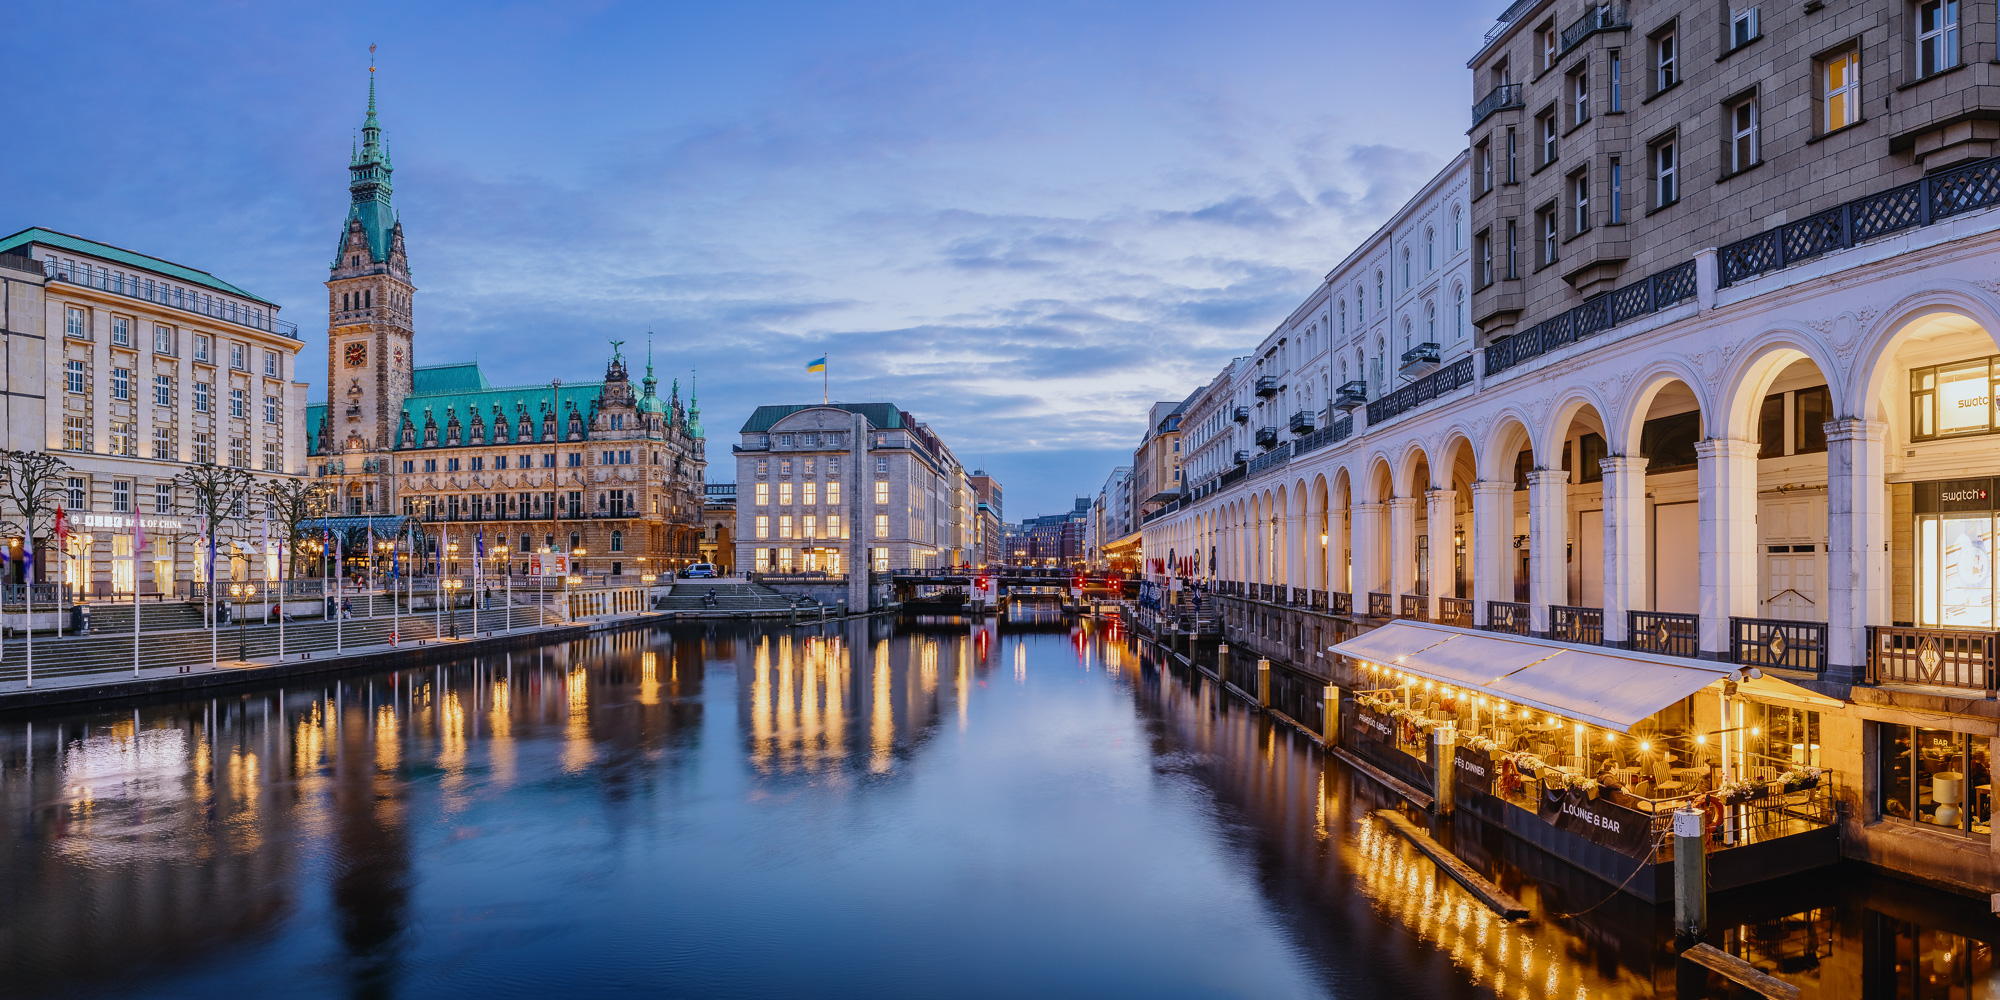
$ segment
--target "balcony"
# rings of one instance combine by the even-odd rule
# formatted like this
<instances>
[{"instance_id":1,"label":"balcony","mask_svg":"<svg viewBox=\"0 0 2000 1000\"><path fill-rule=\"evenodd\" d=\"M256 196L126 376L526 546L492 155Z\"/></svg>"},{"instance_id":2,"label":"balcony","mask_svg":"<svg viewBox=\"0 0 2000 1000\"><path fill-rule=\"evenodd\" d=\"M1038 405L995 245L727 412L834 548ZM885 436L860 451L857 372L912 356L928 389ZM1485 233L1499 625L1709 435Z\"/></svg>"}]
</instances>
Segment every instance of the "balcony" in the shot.
<instances>
[{"instance_id":1,"label":"balcony","mask_svg":"<svg viewBox=\"0 0 2000 1000\"><path fill-rule=\"evenodd\" d=\"M1410 378L1426 374L1435 369L1440 360L1441 354L1440 344L1432 343L1424 343L1415 346L1402 354L1400 374Z\"/></svg>"},{"instance_id":2,"label":"balcony","mask_svg":"<svg viewBox=\"0 0 2000 1000\"><path fill-rule=\"evenodd\" d=\"M1337 387L1333 406L1343 411L1350 412L1366 404L1367 400L1367 384L1361 380L1352 380Z\"/></svg>"},{"instance_id":3,"label":"balcony","mask_svg":"<svg viewBox=\"0 0 2000 1000\"><path fill-rule=\"evenodd\" d=\"M1252 459L1252 453L1248 450L1236 450L1233 455L1233 459L1236 464L1241 464L1246 463Z\"/></svg>"},{"instance_id":4,"label":"balcony","mask_svg":"<svg viewBox=\"0 0 2000 1000\"><path fill-rule=\"evenodd\" d=\"M116 274L102 267L74 267L59 263L43 265L49 279L72 283L200 315L294 340L300 340L296 324L276 318L275 309L253 308L212 296L189 292L161 281L142 280L136 275Z\"/></svg>"},{"instance_id":5,"label":"balcony","mask_svg":"<svg viewBox=\"0 0 2000 1000\"><path fill-rule=\"evenodd\" d=\"M1268 426L1257 429L1255 433L1255 443L1262 447L1272 447L1279 441L1279 433L1277 428L1273 426Z\"/></svg>"},{"instance_id":6,"label":"balcony","mask_svg":"<svg viewBox=\"0 0 2000 1000\"><path fill-rule=\"evenodd\" d=\"M1816 673L1824 672L1827 664L1828 628L1827 623L1731 616L1731 661L1737 664L1791 669Z\"/></svg>"},{"instance_id":7,"label":"balcony","mask_svg":"<svg viewBox=\"0 0 2000 1000\"><path fill-rule=\"evenodd\" d=\"M1693 614L1631 610L1627 612L1627 634L1630 648L1637 651L1689 658L1699 658L1699 617Z\"/></svg>"},{"instance_id":8,"label":"balcony","mask_svg":"<svg viewBox=\"0 0 2000 1000\"><path fill-rule=\"evenodd\" d=\"M1289 429L1296 434L1309 434L1315 429L1316 415L1313 411L1300 411L1292 415L1289 420Z\"/></svg>"},{"instance_id":9,"label":"balcony","mask_svg":"<svg viewBox=\"0 0 2000 1000\"><path fill-rule=\"evenodd\" d=\"M1484 98L1472 107L1472 126L1476 127L1489 116L1501 110L1519 109L1525 106L1522 96L1522 84L1512 83L1497 86Z\"/></svg>"},{"instance_id":10,"label":"balcony","mask_svg":"<svg viewBox=\"0 0 2000 1000\"><path fill-rule=\"evenodd\" d=\"M1233 420L1238 423L1247 423L1250 418L1251 408L1246 405L1235 406L1232 412Z\"/></svg>"},{"instance_id":11,"label":"balcony","mask_svg":"<svg viewBox=\"0 0 2000 1000\"><path fill-rule=\"evenodd\" d=\"M1255 382L1255 393L1261 397L1270 397L1276 395L1280 388L1278 376L1260 376Z\"/></svg>"},{"instance_id":12,"label":"balcony","mask_svg":"<svg viewBox=\"0 0 2000 1000\"><path fill-rule=\"evenodd\" d=\"M1563 31L1560 37L1560 50L1563 55L1597 32L1628 29L1630 25L1625 4L1598 4Z\"/></svg>"},{"instance_id":13,"label":"balcony","mask_svg":"<svg viewBox=\"0 0 2000 1000\"><path fill-rule=\"evenodd\" d=\"M1488 601L1488 630L1525 636L1530 633L1530 614L1529 605L1517 602Z\"/></svg>"},{"instance_id":14,"label":"balcony","mask_svg":"<svg viewBox=\"0 0 2000 1000\"><path fill-rule=\"evenodd\" d=\"M1995 632L1872 626L1869 630L1868 682L1872 684L1910 684L1955 688L1993 696L1995 691L1995 653L1997 636Z\"/></svg>"}]
</instances>

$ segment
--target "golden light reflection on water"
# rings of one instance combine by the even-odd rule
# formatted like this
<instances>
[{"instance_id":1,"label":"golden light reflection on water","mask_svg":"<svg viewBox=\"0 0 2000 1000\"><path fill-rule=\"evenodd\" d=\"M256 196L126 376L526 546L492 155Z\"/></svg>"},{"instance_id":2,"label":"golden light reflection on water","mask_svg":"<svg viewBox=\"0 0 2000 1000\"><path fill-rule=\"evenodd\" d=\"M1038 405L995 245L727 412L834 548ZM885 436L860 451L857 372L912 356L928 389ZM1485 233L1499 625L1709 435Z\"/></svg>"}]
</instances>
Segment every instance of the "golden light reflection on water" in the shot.
<instances>
[{"instance_id":1,"label":"golden light reflection on water","mask_svg":"<svg viewBox=\"0 0 2000 1000\"><path fill-rule=\"evenodd\" d=\"M1014 644L1014 670L1017 683L1025 685L1027 676L1027 662L1025 645L1017 638Z\"/></svg>"},{"instance_id":2,"label":"golden light reflection on water","mask_svg":"<svg viewBox=\"0 0 2000 1000\"><path fill-rule=\"evenodd\" d=\"M515 743L513 732L511 687L506 681L496 680L491 684L490 709L487 715L490 735L487 741L487 756L491 767L492 779L497 785L504 787L511 784L516 777Z\"/></svg>"},{"instance_id":3,"label":"golden light reflection on water","mask_svg":"<svg viewBox=\"0 0 2000 1000\"><path fill-rule=\"evenodd\" d=\"M583 772L595 761L597 754L595 743L591 736L589 714L589 679L584 667L576 666L567 673L564 688L569 720L565 726L561 764L563 772L574 775Z\"/></svg>"},{"instance_id":4,"label":"golden light reflection on water","mask_svg":"<svg viewBox=\"0 0 2000 1000\"><path fill-rule=\"evenodd\" d=\"M374 722L375 738L375 760L378 770L393 771L399 766L401 749L400 733L396 707L389 705L377 706Z\"/></svg>"},{"instance_id":5,"label":"golden light reflection on water","mask_svg":"<svg viewBox=\"0 0 2000 1000\"><path fill-rule=\"evenodd\" d=\"M890 769L893 757L894 732L889 640L885 638L877 641L874 651L872 673L872 708L870 728L871 755L870 770L882 774Z\"/></svg>"},{"instance_id":6,"label":"golden light reflection on water","mask_svg":"<svg viewBox=\"0 0 2000 1000\"><path fill-rule=\"evenodd\" d=\"M656 706L660 704L660 684L658 678L658 653L648 650L641 654L640 704L648 706Z\"/></svg>"},{"instance_id":7,"label":"golden light reflection on water","mask_svg":"<svg viewBox=\"0 0 2000 1000\"><path fill-rule=\"evenodd\" d=\"M302 714L296 726L293 753L293 778L303 778L318 771L327 745L327 729L321 701L315 700L307 711Z\"/></svg>"}]
</instances>

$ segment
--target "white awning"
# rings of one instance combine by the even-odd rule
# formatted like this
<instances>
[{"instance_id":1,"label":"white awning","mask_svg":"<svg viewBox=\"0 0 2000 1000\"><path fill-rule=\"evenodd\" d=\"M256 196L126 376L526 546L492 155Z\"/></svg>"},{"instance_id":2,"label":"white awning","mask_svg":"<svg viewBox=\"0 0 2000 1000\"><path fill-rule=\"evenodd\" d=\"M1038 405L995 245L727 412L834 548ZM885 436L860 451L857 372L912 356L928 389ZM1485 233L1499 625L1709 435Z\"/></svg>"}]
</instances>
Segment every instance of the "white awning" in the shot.
<instances>
[{"instance_id":1,"label":"white awning","mask_svg":"<svg viewBox=\"0 0 2000 1000\"><path fill-rule=\"evenodd\" d=\"M1732 665L1664 657L1606 647L1589 646L1410 621L1395 621L1330 648L1337 654L1621 732L1694 693L1727 680L1739 680L1739 696L1764 697L1834 709L1842 703L1770 676L1746 679L1743 669Z\"/></svg>"}]
</instances>

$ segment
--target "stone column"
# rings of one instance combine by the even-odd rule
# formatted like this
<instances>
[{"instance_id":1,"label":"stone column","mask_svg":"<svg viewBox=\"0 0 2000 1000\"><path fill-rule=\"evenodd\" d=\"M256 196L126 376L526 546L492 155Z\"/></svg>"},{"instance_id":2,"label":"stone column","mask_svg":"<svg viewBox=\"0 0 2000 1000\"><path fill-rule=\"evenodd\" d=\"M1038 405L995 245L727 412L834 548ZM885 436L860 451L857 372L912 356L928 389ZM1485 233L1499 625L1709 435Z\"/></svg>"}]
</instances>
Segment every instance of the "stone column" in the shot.
<instances>
[{"instance_id":1,"label":"stone column","mask_svg":"<svg viewBox=\"0 0 2000 1000\"><path fill-rule=\"evenodd\" d=\"M1427 518L1429 530L1429 559L1430 593L1426 603L1427 616L1433 621L1439 620L1439 598L1450 594L1454 549L1456 491L1446 489L1437 489L1427 492Z\"/></svg>"},{"instance_id":2,"label":"stone column","mask_svg":"<svg viewBox=\"0 0 2000 1000\"><path fill-rule=\"evenodd\" d=\"M1415 516L1418 500L1414 497L1394 497L1389 502L1389 526L1388 579L1393 611L1400 611L1400 596L1413 591L1415 581L1414 540L1416 531Z\"/></svg>"},{"instance_id":3,"label":"stone column","mask_svg":"<svg viewBox=\"0 0 2000 1000\"><path fill-rule=\"evenodd\" d=\"M1569 471L1558 469L1535 469L1528 473L1529 491L1529 531L1530 561L1529 594L1531 630L1539 634L1547 633L1550 622L1549 605L1568 604L1567 538L1567 495Z\"/></svg>"},{"instance_id":4,"label":"stone column","mask_svg":"<svg viewBox=\"0 0 2000 1000\"><path fill-rule=\"evenodd\" d=\"M1509 601L1513 600L1512 563L1513 506L1514 484L1510 482L1479 481L1472 484L1473 502L1473 529L1472 533L1474 621L1481 625L1489 624L1488 601Z\"/></svg>"},{"instance_id":5,"label":"stone column","mask_svg":"<svg viewBox=\"0 0 2000 1000\"><path fill-rule=\"evenodd\" d=\"M1758 540L1756 519L1757 443L1746 440L1719 438L1699 441L1696 445L1699 467L1699 584L1700 646L1704 656L1728 657L1731 616L1755 616L1758 604L1756 555Z\"/></svg>"},{"instance_id":6,"label":"stone column","mask_svg":"<svg viewBox=\"0 0 2000 1000\"><path fill-rule=\"evenodd\" d=\"M1368 592L1384 591L1388 586L1387 570L1381 560L1381 540L1386 506L1382 504L1360 504L1353 507L1353 606L1358 613L1366 613Z\"/></svg>"},{"instance_id":7,"label":"stone column","mask_svg":"<svg viewBox=\"0 0 2000 1000\"><path fill-rule=\"evenodd\" d=\"M1604 639L1609 643L1629 640L1627 630L1627 611L1652 609L1652 601L1646 551L1645 458L1634 456L1611 456L1599 460L1603 475L1604 520L1603 613Z\"/></svg>"},{"instance_id":8,"label":"stone column","mask_svg":"<svg viewBox=\"0 0 2000 1000\"><path fill-rule=\"evenodd\" d=\"M1830 677L1852 682L1863 680L1867 662L1867 625L1887 624L1887 501L1884 483L1886 424L1859 418L1841 418L1825 423L1828 446L1828 498L1827 609Z\"/></svg>"},{"instance_id":9,"label":"stone column","mask_svg":"<svg viewBox=\"0 0 2000 1000\"><path fill-rule=\"evenodd\" d=\"M1308 587L1308 579L1306 557L1311 544L1307 537L1307 517L1294 513L1286 519L1287 543L1286 548L1286 576L1289 589L1302 589ZM1288 592L1287 600L1291 599Z\"/></svg>"}]
</instances>

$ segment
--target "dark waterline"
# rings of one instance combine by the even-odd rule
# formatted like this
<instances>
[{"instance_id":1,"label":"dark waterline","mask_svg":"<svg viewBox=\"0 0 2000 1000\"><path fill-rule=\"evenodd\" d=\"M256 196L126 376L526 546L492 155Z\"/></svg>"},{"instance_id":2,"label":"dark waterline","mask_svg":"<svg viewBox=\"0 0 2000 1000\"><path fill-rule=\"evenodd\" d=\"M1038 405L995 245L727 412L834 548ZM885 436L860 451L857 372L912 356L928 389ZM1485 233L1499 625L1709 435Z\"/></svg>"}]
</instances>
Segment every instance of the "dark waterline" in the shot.
<instances>
[{"instance_id":1,"label":"dark waterline","mask_svg":"<svg viewBox=\"0 0 2000 1000\"><path fill-rule=\"evenodd\" d=\"M1675 996L1672 963L1655 910L1615 902L1584 918L1500 922L1366 813L1389 803L1293 732L1097 627L1014 633L984 628L894 629L879 620L816 631L744 627L624 633L445 667L329 679L315 686L0 725L0 994L33 996L583 996L634 993L699 996L1240 996L1244 997ZM1920 913L1965 906L1911 889L1832 888L1824 881L1718 907L1762 948L1810 938L1812 996L1855 995L1833 985L1881 979L1857 954L1904 941L1877 926L1898 892ZM1603 898L1604 888L1492 843L1487 869L1546 911ZM1985 946L1975 914L1904 918L1913 986L1923 959ZM1857 977L1819 981L1848 960Z\"/></svg>"}]
</instances>

